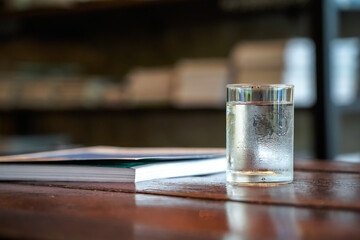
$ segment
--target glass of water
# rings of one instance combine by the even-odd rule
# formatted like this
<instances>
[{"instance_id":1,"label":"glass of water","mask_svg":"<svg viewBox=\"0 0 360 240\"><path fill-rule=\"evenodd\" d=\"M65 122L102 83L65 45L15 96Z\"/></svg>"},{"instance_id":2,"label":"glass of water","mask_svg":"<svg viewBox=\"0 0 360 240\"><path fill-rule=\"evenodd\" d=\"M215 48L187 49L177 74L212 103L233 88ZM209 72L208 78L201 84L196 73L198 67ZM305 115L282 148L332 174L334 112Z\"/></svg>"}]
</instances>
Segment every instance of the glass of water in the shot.
<instances>
[{"instance_id":1,"label":"glass of water","mask_svg":"<svg viewBox=\"0 0 360 240\"><path fill-rule=\"evenodd\" d=\"M293 179L293 146L294 122L293 86L281 84L262 84L258 85L248 84L229 84L227 88L226 144L227 154L227 181L233 184L248 185L266 183L290 183Z\"/></svg>"}]
</instances>

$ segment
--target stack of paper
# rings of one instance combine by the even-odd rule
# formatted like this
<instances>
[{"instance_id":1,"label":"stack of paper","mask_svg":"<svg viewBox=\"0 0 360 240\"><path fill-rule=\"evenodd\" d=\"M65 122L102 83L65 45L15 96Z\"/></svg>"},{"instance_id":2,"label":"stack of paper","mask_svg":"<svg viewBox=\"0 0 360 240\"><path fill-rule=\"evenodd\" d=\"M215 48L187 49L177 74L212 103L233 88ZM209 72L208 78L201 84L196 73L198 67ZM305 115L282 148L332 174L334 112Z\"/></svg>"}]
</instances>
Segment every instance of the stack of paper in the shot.
<instances>
[{"instance_id":1,"label":"stack of paper","mask_svg":"<svg viewBox=\"0 0 360 240\"><path fill-rule=\"evenodd\" d=\"M225 153L224 149L197 149L175 148L134 148L100 147L93 147L28 154L0 157L0 180L20 180L43 181L82 181L105 182L135 182L163 178L197 175L203 175L225 171L226 167Z\"/></svg>"}]
</instances>

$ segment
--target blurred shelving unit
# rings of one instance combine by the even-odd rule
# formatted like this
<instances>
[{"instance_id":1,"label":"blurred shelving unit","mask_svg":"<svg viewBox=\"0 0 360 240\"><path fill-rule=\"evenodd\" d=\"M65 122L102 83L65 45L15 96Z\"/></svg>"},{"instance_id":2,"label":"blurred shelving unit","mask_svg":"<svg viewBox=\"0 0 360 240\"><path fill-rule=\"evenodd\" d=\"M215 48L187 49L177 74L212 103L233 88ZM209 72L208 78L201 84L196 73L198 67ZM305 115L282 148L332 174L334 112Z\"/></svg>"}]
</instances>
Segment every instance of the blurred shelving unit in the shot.
<instances>
[{"instance_id":1,"label":"blurred shelving unit","mask_svg":"<svg viewBox=\"0 0 360 240\"><path fill-rule=\"evenodd\" d=\"M341 12L354 11L359 11L360 2L355 0L322 0L320 1L313 1L313 36L316 46L317 91L317 102L315 110L316 122L315 120L316 138L316 156L320 159L334 159L339 154L339 150L341 135L341 118L343 114L346 114L359 112L359 99L350 105L338 107L331 96L332 85L331 76L331 69L333 61L331 53L331 42L339 37Z\"/></svg>"},{"instance_id":2,"label":"blurred shelving unit","mask_svg":"<svg viewBox=\"0 0 360 240\"><path fill-rule=\"evenodd\" d=\"M49 1L35 0L10 1L2 0L0 4L0 46L13 40L17 43L9 47L19 48L20 59L25 63L31 60L31 54L35 55L36 60L49 62L54 65L61 63L62 58L71 62L70 67L66 66L66 74L105 75L112 81L123 81L123 76L135 66L167 66L175 64L180 58L193 58L226 57L234 44L240 39L264 39L294 37L309 37L314 39L316 45L317 89L317 101L314 107L297 108L297 112L313 115L313 127L316 133L316 156L320 159L333 159L339 151L341 114L352 114L359 111L359 100L350 106L338 107L332 103L330 93L331 86L329 73L330 65L329 47L330 41L338 36L339 12L360 9L359 4L350 4L354 1L318 0L262 1L210 0L122 0L91 1L65 0L51 1L53 5L49 5ZM34 131L41 132L56 132L56 126L61 126L67 131L74 131L80 141L84 139L100 139L103 144L125 144L125 140L115 138L128 137L138 133L142 132L144 141L134 137L127 142L132 145L151 144L165 145L169 143L184 146L188 145L224 146L225 136L225 112L223 108L197 107L190 109L180 109L170 104L156 106L78 107L66 109L53 109L49 108L37 109L17 107L1 110L0 114L4 118L9 130L2 130L7 134L30 134ZM193 141L184 135L186 126L190 129L198 129L198 136L209 141ZM14 64L1 64L0 58L0 68L10 69ZM216 140L211 141L211 136L204 126L213 131ZM109 126L116 124L124 124L112 132ZM15 69L25 69L29 66L22 63L19 67L15 65ZM177 128L181 129L171 136L166 133ZM90 126L98 126L93 128L96 133L90 136ZM81 67L71 63L74 59L80 62ZM104 134L110 132L115 133L109 139ZM54 58L49 57L52 50L56 52ZM156 135L155 130L159 130L163 126L167 126ZM155 140L147 139L150 134L154 135ZM9 53L10 60L16 58ZM97 144L91 140L87 144ZM24 37L28 42L21 42ZM85 131L86 137L81 136Z\"/></svg>"}]
</instances>

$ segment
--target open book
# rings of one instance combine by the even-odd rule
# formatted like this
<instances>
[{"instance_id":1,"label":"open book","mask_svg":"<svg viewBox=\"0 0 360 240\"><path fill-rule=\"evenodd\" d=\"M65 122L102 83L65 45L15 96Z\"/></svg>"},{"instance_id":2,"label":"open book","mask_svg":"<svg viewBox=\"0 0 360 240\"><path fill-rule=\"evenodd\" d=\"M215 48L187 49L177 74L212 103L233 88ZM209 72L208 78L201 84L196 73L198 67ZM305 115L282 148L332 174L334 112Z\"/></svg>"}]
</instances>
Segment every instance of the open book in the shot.
<instances>
[{"instance_id":1,"label":"open book","mask_svg":"<svg viewBox=\"0 0 360 240\"><path fill-rule=\"evenodd\" d=\"M104 182L136 182L161 178L175 177L197 175L203 175L225 171L226 165L224 149L188 148L126 148L97 146L92 147L36 153L17 155L0 157L0 180L19 180L42 181L81 181Z\"/></svg>"}]
</instances>

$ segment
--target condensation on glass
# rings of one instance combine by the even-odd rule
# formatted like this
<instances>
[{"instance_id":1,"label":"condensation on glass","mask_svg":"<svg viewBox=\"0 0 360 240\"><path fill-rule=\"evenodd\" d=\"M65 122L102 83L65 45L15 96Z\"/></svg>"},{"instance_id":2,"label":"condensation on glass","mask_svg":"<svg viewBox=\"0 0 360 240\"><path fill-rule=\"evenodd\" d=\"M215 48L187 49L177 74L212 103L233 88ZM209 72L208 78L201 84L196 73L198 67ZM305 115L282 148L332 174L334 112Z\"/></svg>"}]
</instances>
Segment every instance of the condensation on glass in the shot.
<instances>
[{"instance_id":1,"label":"condensation on glass","mask_svg":"<svg viewBox=\"0 0 360 240\"><path fill-rule=\"evenodd\" d=\"M262 84L258 85L244 84L231 84L227 86L227 104L226 115L227 127L226 131L227 157L227 181L233 184L291 183L293 179L293 151L294 119L293 86L280 84Z\"/></svg>"}]
</instances>

